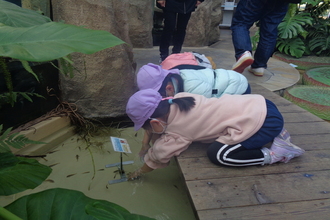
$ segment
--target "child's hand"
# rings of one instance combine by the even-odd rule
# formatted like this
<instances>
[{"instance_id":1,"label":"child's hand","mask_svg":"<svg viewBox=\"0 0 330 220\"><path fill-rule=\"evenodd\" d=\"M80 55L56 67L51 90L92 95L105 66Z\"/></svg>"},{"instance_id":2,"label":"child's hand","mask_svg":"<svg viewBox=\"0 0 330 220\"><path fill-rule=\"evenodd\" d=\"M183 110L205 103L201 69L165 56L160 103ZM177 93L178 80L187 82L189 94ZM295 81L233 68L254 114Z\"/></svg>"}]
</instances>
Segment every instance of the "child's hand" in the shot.
<instances>
[{"instance_id":1,"label":"child's hand","mask_svg":"<svg viewBox=\"0 0 330 220\"><path fill-rule=\"evenodd\" d=\"M140 179L141 175L140 169L138 170L137 170L131 173L128 173L128 178L127 176L128 181L132 181L135 180Z\"/></svg>"},{"instance_id":2,"label":"child's hand","mask_svg":"<svg viewBox=\"0 0 330 220\"><path fill-rule=\"evenodd\" d=\"M132 181L138 179L144 174L152 171L153 169L149 167L145 162L144 164L141 168L137 170L132 173L128 173L127 177L128 181Z\"/></svg>"}]
</instances>

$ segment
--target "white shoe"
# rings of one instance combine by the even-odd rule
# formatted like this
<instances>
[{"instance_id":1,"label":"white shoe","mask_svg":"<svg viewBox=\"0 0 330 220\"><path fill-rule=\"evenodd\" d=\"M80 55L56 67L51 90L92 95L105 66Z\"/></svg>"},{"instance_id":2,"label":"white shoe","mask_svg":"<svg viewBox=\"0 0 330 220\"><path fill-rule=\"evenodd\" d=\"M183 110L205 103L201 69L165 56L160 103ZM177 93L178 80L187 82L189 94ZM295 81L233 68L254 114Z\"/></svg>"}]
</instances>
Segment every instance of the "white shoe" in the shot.
<instances>
[{"instance_id":1,"label":"white shoe","mask_svg":"<svg viewBox=\"0 0 330 220\"><path fill-rule=\"evenodd\" d=\"M264 73L265 68L262 67L258 68L254 68L250 67L248 71L255 75L256 76L262 77Z\"/></svg>"},{"instance_id":2,"label":"white shoe","mask_svg":"<svg viewBox=\"0 0 330 220\"><path fill-rule=\"evenodd\" d=\"M289 141L289 138L285 140L278 136L279 137L275 137L274 141L271 147L270 148L271 164L278 162L282 162L286 163L290 161L292 158L300 156L306 151L293 144Z\"/></svg>"},{"instance_id":3,"label":"white shoe","mask_svg":"<svg viewBox=\"0 0 330 220\"><path fill-rule=\"evenodd\" d=\"M238 59L236 63L233 65L232 70L237 71L235 72L243 73L246 67L250 66L254 61L254 60L250 52L249 51L245 51Z\"/></svg>"}]
</instances>

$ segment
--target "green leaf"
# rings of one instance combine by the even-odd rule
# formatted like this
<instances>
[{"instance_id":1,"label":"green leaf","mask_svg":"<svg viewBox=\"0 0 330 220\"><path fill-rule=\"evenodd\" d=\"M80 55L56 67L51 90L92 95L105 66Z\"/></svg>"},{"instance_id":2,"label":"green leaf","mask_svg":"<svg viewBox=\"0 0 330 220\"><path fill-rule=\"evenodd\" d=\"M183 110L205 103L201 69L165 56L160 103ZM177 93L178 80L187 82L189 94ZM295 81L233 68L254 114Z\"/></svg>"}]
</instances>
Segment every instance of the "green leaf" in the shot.
<instances>
[{"instance_id":1,"label":"green leaf","mask_svg":"<svg viewBox=\"0 0 330 220\"><path fill-rule=\"evenodd\" d=\"M279 35L280 38L285 38L283 39L292 38L297 36L301 33L305 32L305 29L302 27L305 25L312 25L313 18L311 18L309 13L303 13L297 14L291 17L287 12L287 14L284 19L283 22L280 23L278 27Z\"/></svg>"},{"instance_id":2,"label":"green leaf","mask_svg":"<svg viewBox=\"0 0 330 220\"><path fill-rule=\"evenodd\" d=\"M53 22L49 22L42 25L24 28L17 28L6 26L0 26L0 56L9 57L17 59L35 62L40 62L49 61L63 57L73 52L79 52L87 54L91 54L104 49L124 43L123 41L106 31L88 29L72 25Z\"/></svg>"},{"instance_id":3,"label":"green leaf","mask_svg":"<svg viewBox=\"0 0 330 220\"><path fill-rule=\"evenodd\" d=\"M9 134L12 128L8 128L1 136L0 134L0 153L11 151L9 147L19 148L17 149L24 147L25 145L32 144L46 144L43 142L31 140L26 137L25 136L18 133ZM1 134L1 129L0 132Z\"/></svg>"},{"instance_id":4,"label":"green leaf","mask_svg":"<svg viewBox=\"0 0 330 220\"><path fill-rule=\"evenodd\" d=\"M276 46L279 51L288 55L298 58L302 57L306 49L304 42L299 38L295 38L291 39L279 39Z\"/></svg>"},{"instance_id":5,"label":"green leaf","mask_svg":"<svg viewBox=\"0 0 330 220\"><path fill-rule=\"evenodd\" d=\"M39 80L38 76L34 72L29 64L29 62L24 60L20 60L20 63L21 61L23 68L24 66L24 69L30 73L35 77L38 82L39 82Z\"/></svg>"},{"instance_id":6,"label":"green leaf","mask_svg":"<svg viewBox=\"0 0 330 220\"><path fill-rule=\"evenodd\" d=\"M28 27L38 25L40 25L47 22L51 22L51 19L38 13L38 12L20 7L12 3L7 2L2 0L1 2L0 0L0 23L2 23L8 26L17 27Z\"/></svg>"},{"instance_id":7,"label":"green leaf","mask_svg":"<svg viewBox=\"0 0 330 220\"><path fill-rule=\"evenodd\" d=\"M26 99L31 102L33 102L31 98L25 93L21 93L22 96Z\"/></svg>"},{"instance_id":8,"label":"green leaf","mask_svg":"<svg viewBox=\"0 0 330 220\"><path fill-rule=\"evenodd\" d=\"M51 168L47 166L40 164L37 160L33 159L23 158L16 158L12 153L6 152L8 153L0 153L0 163L2 166L0 166L0 195L11 195L16 193L21 192L27 189L33 189L39 185L48 177L51 172ZM4 167L3 164L7 164Z\"/></svg>"},{"instance_id":9,"label":"green leaf","mask_svg":"<svg viewBox=\"0 0 330 220\"><path fill-rule=\"evenodd\" d=\"M22 197L5 207L7 210L24 219L38 219L47 220L54 219L87 220L100 220L104 219L109 220L152 220L152 218L146 217L141 215L131 214L124 208L114 203L102 200L98 200L87 197L83 193L78 191L59 188L50 189L37 193Z\"/></svg>"}]
</instances>

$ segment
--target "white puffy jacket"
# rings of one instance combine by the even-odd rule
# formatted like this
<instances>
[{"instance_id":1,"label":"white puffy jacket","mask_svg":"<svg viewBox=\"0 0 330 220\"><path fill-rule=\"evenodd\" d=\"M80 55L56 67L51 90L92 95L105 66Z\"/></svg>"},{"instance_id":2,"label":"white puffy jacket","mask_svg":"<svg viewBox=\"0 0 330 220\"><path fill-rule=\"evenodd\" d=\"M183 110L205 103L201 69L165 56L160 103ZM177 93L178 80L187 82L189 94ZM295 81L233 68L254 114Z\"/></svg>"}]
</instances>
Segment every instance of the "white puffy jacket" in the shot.
<instances>
[{"instance_id":1,"label":"white puffy jacket","mask_svg":"<svg viewBox=\"0 0 330 220\"><path fill-rule=\"evenodd\" d=\"M184 69L180 70L180 74L183 79L184 83L184 91L189 93L198 94L202 95L208 98L213 97L219 97L225 94L241 94L245 93L248 87L248 81L245 76L237 72L232 70L218 69L211 69L207 68L205 69L196 70L190 69Z\"/></svg>"}]
</instances>

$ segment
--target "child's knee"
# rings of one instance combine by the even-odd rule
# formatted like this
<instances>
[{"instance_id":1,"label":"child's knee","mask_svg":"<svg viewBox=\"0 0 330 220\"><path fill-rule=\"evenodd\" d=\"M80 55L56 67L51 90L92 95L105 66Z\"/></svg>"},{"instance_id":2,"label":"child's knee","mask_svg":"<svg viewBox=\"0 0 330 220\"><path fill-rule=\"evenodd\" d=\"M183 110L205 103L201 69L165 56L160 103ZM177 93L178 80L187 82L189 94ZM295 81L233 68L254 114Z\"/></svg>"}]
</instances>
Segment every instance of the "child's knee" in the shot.
<instances>
[{"instance_id":1,"label":"child's knee","mask_svg":"<svg viewBox=\"0 0 330 220\"><path fill-rule=\"evenodd\" d=\"M221 165L224 161L222 161L221 153L221 149L226 145L219 142L214 142L208 147L207 151L207 155L210 161L215 164L217 165Z\"/></svg>"}]
</instances>

